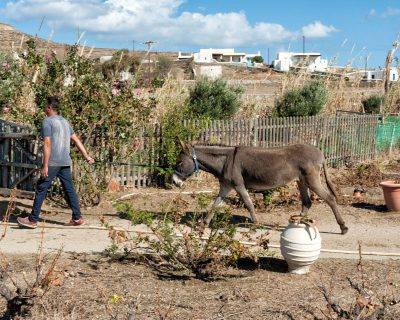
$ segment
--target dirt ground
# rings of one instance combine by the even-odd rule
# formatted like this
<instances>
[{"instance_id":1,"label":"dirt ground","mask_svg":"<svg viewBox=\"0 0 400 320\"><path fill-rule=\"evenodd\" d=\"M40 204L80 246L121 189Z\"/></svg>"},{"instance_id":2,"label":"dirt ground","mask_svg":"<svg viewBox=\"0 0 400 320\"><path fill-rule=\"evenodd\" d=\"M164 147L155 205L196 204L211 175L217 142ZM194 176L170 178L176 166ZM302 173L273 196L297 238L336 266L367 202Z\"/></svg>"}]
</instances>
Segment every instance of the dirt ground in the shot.
<instances>
[{"instance_id":1,"label":"dirt ground","mask_svg":"<svg viewBox=\"0 0 400 320\"><path fill-rule=\"evenodd\" d=\"M45 228L44 239L44 251L49 252L62 248L64 252L60 262L61 280L34 309L31 319L127 319L130 311L131 319L324 319L322 313L326 308L326 303L318 287L323 284L329 287L333 284L331 295L347 309L357 299L357 293L349 285L347 277L362 281L378 300L384 296L400 300L399 258L400 250L400 213L386 211L381 190L378 186L380 180L398 172L398 164L393 162L385 174L373 167L329 170L340 194L339 200L340 210L349 228L348 234L342 235L328 206L315 198L309 216L315 219L322 238L322 249L331 249L357 251L360 243L363 252L392 252L393 256L363 256L363 269L358 266L358 254L334 253L323 252L309 275L297 276L286 273L286 263L280 258L278 249L270 249L276 252L276 258L263 258L259 267L241 262L228 278L211 282L165 278L159 278L151 267L143 265L137 261L113 261L101 254L110 244L107 230L91 229L101 225L99 217L103 216L112 225L131 230L144 230L144 225L132 226L129 220L120 219L110 202L122 196L136 209L162 213L180 209L184 214L195 211L200 198L209 203L218 191L217 183L204 175L194 178L182 189L163 190L159 189L128 190L110 195L97 207L84 209L87 226L79 228L63 227L64 223L69 221L70 213L65 209L52 207L47 202L43 214ZM286 225L290 215L300 213L300 204L296 190L293 185L274 193L272 205L265 206L260 196L254 195L258 214L262 221L270 230L272 244L279 244L280 231ZM2 231L5 235L0 242L0 249L9 259L15 261L14 270L21 274L24 270L29 276L41 237L41 228L34 230L20 229L12 225ZM233 192L226 202L233 212L232 223L243 222L247 213ZM23 214L30 209L31 201L18 198L16 214ZM387 319L400 319L400 308L396 303ZM353 199L353 189L360 186L364 191L361 199ZM0 201L0 212L4 212L9 200L3 197ZM16 216L12 216L10 221L15 222ZM193 195L193 191L204 193Z\"/></svg>"},{"instance_id":2,"label":"dirt ground","mask_svg":"<svg viewBox=\"0 0 400 320\"><path fill-rule=\"evenodd\" d=\"M60 284L52 288L39 304L34 307L32 316L26 319L119 319L128 320L129 312L134 316L129 319L279 319L318 319L326 309L326 303L318 286L324 285L331 290L330 295L345 309L354 304L358 296L354 289L350 287L345 277L349 277L357 283L361 283L361 274L357 268L357 261L337 259L322 259L317 262L312 273L302 276L285 273L286 267L284 261L272 258L263 260L260 268L256 269L249 265L240 266L235 277L209 282L192 279L182 280L159 278L152 270L133 261L111 262L98 255L75 254L62 256L61 265L62 275ZM366 286L378 301L384 296L393 302L400 298L400 284L399 273L400 261L364 261L363 266ZM15 267L20 271L31 272L34 262L31 257L19 256L14 258ZM395 305L390 308L390 314L383 319L400 319L400 305Z\"/></svg>"}]
</instances>

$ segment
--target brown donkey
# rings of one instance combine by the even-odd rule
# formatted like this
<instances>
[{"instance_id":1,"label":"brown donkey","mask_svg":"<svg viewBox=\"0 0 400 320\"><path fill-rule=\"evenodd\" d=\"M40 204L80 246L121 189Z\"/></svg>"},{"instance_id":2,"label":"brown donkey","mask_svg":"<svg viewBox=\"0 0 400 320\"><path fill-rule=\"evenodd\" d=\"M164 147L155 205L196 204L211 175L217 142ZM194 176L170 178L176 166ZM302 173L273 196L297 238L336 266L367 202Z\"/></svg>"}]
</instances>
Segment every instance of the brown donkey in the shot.
<instances>
[{"instance_id":1,"label":"brown donkey","mask_svg":"<svg viewBox=\"0 0 400 320\"><path fill-rule=\"evenodd\" d=\"M247 190L261 191L285 185L294 180L298 180L298 184L302 203L302 215L306 214L312 203L309 196L309 188L313 191L330 206L341 229L341 233L345 234L348 230L339 212L336 200L336 195L332 183L328 177L323 153L314 146L300 144L277 148L267 149L255 147L235 147L192 145L182 143L182 151L177 160L173 177L174 183L179 186L196 171L203 170L212 174L219 180L220 188L218 196L214 202L214 206L219 205L232 189L236 190L242 199L254 222L258 221L251 199ZM323 168L327 189L321 182L320 173ZM208 225L213 217L212 209L204 221Z\"/></svg>"}]
</instances>

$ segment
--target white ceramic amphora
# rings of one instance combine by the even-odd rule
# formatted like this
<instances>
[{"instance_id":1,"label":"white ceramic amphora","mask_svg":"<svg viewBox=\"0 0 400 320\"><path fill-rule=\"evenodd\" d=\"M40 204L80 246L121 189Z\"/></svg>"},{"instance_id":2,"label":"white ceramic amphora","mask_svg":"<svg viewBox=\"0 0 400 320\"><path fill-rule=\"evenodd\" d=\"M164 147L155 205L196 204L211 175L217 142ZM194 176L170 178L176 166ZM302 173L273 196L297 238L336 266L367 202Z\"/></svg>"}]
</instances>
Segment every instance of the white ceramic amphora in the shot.
<instances>
[{"instance_id":1,"label":"white ceramic amphora","mask_svg":"<svg viewBox=\"0 0 400 320\"><path fill-rule=\"evenodd\" d=\"M314 226L295 221L290 223L284 230L281 235L280 242L281 253L288 264L289 268L289 272L296 274L304 274L309 273L310 265L318 259L321 247L321 238L317 228Z\"/></svg>"}]
</instances>

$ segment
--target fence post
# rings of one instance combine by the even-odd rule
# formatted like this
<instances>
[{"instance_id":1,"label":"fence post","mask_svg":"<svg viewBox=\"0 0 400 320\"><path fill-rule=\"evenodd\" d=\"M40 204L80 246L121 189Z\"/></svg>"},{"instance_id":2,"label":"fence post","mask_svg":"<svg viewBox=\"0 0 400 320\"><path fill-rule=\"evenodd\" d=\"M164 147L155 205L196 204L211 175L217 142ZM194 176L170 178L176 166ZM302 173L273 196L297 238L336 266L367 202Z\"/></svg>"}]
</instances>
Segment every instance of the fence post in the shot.
<instances>
[{"instance_id":1,"label":"fence post","mask_svg":"<svg viewBox=\"0 0 400 320\"><path fill-rule=\"evenodd\" d=\"M259 127L258 123L259 119L257 117L250 122L251 124L251 131L249 132L252 132L252 146L254 147L258 146L259 137L258 139L259 131Z\"/></svg>"},{"instance_id":2,"label":"fence post","mask_svg":"<svg viewBox=\"0 0 400 320\"><path fill-rule=\"evenodd\" d=\"M3 148L3 161L8 162L10 161L9 157L10 153L10 142L8 138L6 139L4 139ZM8 182L9 178L8 171L9 173L9 168L7 165L3 165L2 168L2 187L4 188L8 188Z\"/></svg>"}]
</instances>

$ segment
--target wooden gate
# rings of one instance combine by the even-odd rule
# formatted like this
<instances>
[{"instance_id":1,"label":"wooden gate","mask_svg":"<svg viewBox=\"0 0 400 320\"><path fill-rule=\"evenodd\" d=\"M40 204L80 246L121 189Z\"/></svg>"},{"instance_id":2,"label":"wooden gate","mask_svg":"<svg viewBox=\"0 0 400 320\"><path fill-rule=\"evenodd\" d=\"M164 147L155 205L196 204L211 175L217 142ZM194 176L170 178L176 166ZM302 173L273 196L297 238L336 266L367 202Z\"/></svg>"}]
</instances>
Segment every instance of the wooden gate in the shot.
<instances>
[{"instance_id":1,"label":"wooden gate","mask_svg":"<svg viewBox=\"0 0 400 320\"><path fill-rule=\"evenodd\" d=\"M17 188L20 190L31 192L34 190L34 186L37 175L38 165L40 159L38 159L38 141L36 135L33 134L31 128L3 120L0 119L0 186L1 194L5 195L8 194L10 189Z\"/></svg>"}]
</instances>

